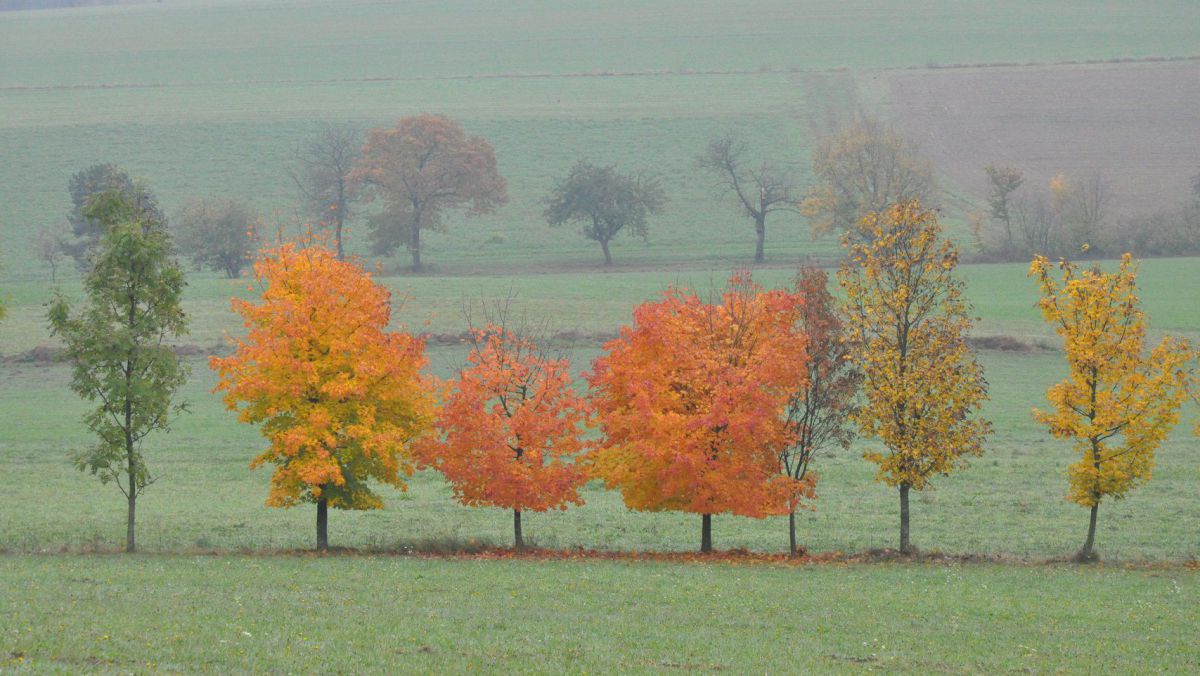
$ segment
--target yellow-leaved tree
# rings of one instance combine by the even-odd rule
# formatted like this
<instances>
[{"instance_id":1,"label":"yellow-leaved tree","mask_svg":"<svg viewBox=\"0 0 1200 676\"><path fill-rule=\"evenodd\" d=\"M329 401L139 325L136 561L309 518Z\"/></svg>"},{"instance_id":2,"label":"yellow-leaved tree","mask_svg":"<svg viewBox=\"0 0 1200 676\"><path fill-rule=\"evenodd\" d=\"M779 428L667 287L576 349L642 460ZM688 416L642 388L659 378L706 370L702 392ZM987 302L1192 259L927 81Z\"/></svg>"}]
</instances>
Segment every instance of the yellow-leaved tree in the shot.
<instances>
[{"instance_id":1,"label":"yellow-leaved tree","mask_svg":"<svg viewBox=\"0 0 1200 676\"><path fill-rule=\"evenodd\" d=\"M963 283L954 274L958 254L955 245L941 238L941 227L934 213L915 200L897 203L881 212L868 213L842 240L850 253L837 275L846 294L847 340L853 345L849 356L862 373L864 404L852 414L863 436L881 441L886 451L865 453L864 457L878 465L876 480L900 489L900 552L911 553L909 518L909 491L927 489L931 478L965 466L965 456L980 454L991 424L976 414L988 395L982 370L965 340L972 323L963 296Z\"/></svg>"},{"instance_id":2,"label":"yellow-leaved tree","mask_svg":"<svg viewBox=\"0 0 1200 676\"><path fill-rule=\"evenodd\" d=\"M253 270L263 289L259 302L233 299L233 308L243 319L248 335L236 341L233 355L210 359L227 406L238 411L239 421L258 424L269 445L250 465L275 464L267 505L286 508L306 501L317 504L317 549L328 549L327 507L358 510L380 508L383 503L367 483L370 478L404 490L404 478L415 470L410 444L429 427L433 413L432 389L420 371L426 364L423 341L403 331L390 331L391 293L356 262L339 260L334 252L321 245L303 246L289 243L261 252Z\"/></svg>"},{"instance_id":3,"label":"yellow-leaved tree","mask_svg":"<svg viewBox=\"0 0 1200 676\"><path fill-rule=\"evenodd\" d=\"M1069 500L1090 509L1088 535L1076 558L1081 561L1095 560L1094 544L1099 504L1106 495L1118 500L1151 475L1155 451L1179 419L1179 409L1185 396L1186 364L1191 355L1186 341L1168 336L1149 352L1145 345L1146 321L1136 293L1136 268L1129 253L1124 255L1116 272L1107 273L1097 267L1082 269L1064 260L1056 266L1042 256L1035 257L1028 273L1039 280L1042 296L1038 304L1046 321L1062 336L1070 375L1048 389L1049 411L1034 410L1034 417L1056 438L1071 440L1081 459L1068 468ZM1061 280L1054 272L1055 266L1061 271Z\"/></svg>"}]
</instances>

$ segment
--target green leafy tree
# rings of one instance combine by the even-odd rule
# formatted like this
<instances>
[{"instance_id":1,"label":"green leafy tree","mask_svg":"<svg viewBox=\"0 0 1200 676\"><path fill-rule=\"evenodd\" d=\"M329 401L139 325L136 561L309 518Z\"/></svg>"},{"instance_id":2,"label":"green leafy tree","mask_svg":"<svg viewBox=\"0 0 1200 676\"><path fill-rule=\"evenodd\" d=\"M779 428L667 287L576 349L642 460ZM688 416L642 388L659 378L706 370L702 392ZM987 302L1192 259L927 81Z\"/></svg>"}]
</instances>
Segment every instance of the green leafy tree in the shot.
<instances>
[{"instance_id":1,"label":"green leafy tree","mask_svg":"<svg viewBox=\"0 0 1200 676\"><path fill-rule=\"evenodd\" d=\"M251 262L257 247L256 227L260 217L251 206L242 201L232 199L204 198L188 201L180 210L173 220L179 250L190 259L197 269L208 269L224 273L227 278L234 279L241 277L243 271Z\"/></svg>"},{"instance_id":2,"label":"green leafy tree","mask_svg":"<svg viewBox=\"0 0 1200 676\"><path fill-rule=\"evenodd\" d=\"M81 271L89 268L88 256L102 235L104 227L95 217L89 216L90 201L96 196L114 190L124 195L137 211L139 220L165 226L166 219L154 195L142 185L130 177L126 171L113 164L95 164L73 174L68 183L68 190L73 206L66 216L71 236L64 239L62 247L65 253L72 257Z\"/></svg>"},{"instance_id":3,"label":"green leafy tree","mask_svg":"<svg viewBox=\"0 0 1200 676\"><path fill-rule=\"evenodd\" d=\"M643 238L648 234L647 217L662 211L667 199L656 181L641 176L620 174L613 166L602 166L580 161L571 170L568 175L557 184L545 202L545 218L554 227L571 221L580 224L584 236L600 244L605 258L605 265L612 265L610 242L622 230Z\"/></svg>"},{"instance_id":4,"label":"green leafy tree","mask_svg":"<svg viewBox=\"0 0 1200 676\"><path fill-rule=\"evenodd\" d=\"M99 404L84 416L84 422L99 438L97 445L76 455L76 467L99 477L102 484L115 483L127 499L126 552L135 552L136 499L154 480L143 456L143 440L155 430L168 430L174 415L185 408L172 400L190 372L165 342L187 333L186 318L179 304L185 282L181 268L171 256L171 241L165 229L152 220L147 220L136 199L118 189L104 192L92 199L84 215L102 227L102 236L92 257L93 267L84 277L85 304L73 314L66 298L59 294L49 305L48 317L52 333L64 340L73 369L71 387L79 396Z\"/></svg>"}]
</instances>

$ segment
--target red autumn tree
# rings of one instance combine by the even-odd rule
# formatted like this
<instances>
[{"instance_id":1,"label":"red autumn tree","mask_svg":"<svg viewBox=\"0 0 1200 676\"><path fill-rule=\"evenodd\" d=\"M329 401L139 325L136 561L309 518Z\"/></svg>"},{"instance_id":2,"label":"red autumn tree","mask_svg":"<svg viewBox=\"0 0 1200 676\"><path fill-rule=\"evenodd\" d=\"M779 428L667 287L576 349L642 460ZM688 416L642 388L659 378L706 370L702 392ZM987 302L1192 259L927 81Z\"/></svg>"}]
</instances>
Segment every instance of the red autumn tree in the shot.
<instances>
[{"instance_id":1,"label":"red autumn tree","mask_svg":"<svg viewBox=\"0 0 1200 676\"><path fill-rule=\"evenodd\" d=\"M468 215L487 214L507 202L506 182L498 172L494 149L484 138L467 135L457 122L445 116L427 114L400 119L394 127L373 129L368 132L365 146L350 176L352 187L358 189L365 201L380 200L383 204L382 210L368 219L375 253L390 255L400 246L406 246L411 255L414 270L421 269L422 231L427 230L444 231L443 212L453 209L466 209Z\"/></svg>"},{"instance_id":2,"label":"red autumn tree","mask_svg":"<svg viewBox=\"0 0 1200 676\"><path fill-rule=\"evenodd\" d=\"M259 424L270 446L253 460L251 468L268 463L276 465L267 505L287 508L303 502L317 503L317 549L328 549L327 508L378 509L383 504L366 482L370 479L405 489L403 477L413 473L409 444L429 425L432 404L429 388L419 372L426 364L423 342L406 333L386 330L390 320L390 292L357 264L337 259L336 254L323 246L302 247L291 242L263 252L253 268L263 289L260 302L233 299L233 309L242 316L248 332L228 358L213 357L209 364L220 374L217 389L242 422Z\"/></svg>"},{"instance_id":3,"label":"red autumn tree","mask_svg":"<svg viewBox=\"0 0 1200 676\"><path fill-rule=\"evenodd\" d=\"M848 448L855 435L850 418L857 409L856 398L862 375L850 361L850 345L846 338L843 322L837 311L836 301L828 289L828 275L816 267L805 267L795 276L794 289L804 300L799 316L800 329L808 338L807 376L792 394L787 410L787 420L793 431L793 443L785 447L780 457L781 469L785 475L808 484L815 490L817 476L808 470L815 453L834 447ZM789 505L789 541L791 553L796 555L795 511L804 504L798 500Z\"/></svg>"},{"instance_id":4,"label":"red autumn tree","mask_svg":"<svg viewBox=\"0 0 1200 676\"><path fill-rule=\"evenodd\" d=\"M515 548L524 548L521 519L523 511L541 512L584 503L577 490L588 480L584 467L569 460L586 449L583 433L590 420L588 403L573 390L568 360L549 358L534 341L497 324L489 323L485 328L472 330L473 346L464 369L445 386L442 405L434 424L441 438L430 438L419 445L419 462L440 471L450 483L457 499L466 506L491 506L512 509Z\"/></svg>"},{"instance_id":5,"label":"red autumn tree","mask_svg":"<svg viewBox=\"0 0 1200 676\"><path fill-rule=\"evenodd\" d=\"M633 326L622 327L620 336L605 345L606 354L597 359L588 378L604 439L590 456L594 471L611 488L621 489L626 506L643 511L678 510L702 515L701 552L711 552L711 515L725 513L754 517L787 514L791 502L811 489L807 483L779 474L780 452L793 441L784 415L791 394L806 377L806 337L796 328L803 299L784 290L764 291L744 272L738 272L716 302L706 304L692 292L672 287L658 300L635 308Z\"/></svg>"}]
</instances>

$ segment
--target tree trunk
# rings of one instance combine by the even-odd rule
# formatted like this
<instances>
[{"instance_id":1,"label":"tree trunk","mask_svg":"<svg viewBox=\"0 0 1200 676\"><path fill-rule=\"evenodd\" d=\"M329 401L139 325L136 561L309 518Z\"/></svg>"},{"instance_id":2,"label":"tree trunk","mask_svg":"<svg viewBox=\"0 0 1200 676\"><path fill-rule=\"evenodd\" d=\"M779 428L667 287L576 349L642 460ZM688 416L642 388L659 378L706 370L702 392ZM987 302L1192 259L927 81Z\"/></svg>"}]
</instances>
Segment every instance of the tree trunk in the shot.
<instances>
[{"instance_id":1,"label":"tree trunk","mask_svg":"<svg viewBox=\"0 0 1200 676\"><path fill-rule=\"evenodd\" d=\"M1076 560L1082 562L1092 561L1095 557L1094 552L1094 544L1098 513L1099 499L1092 507L1090 511L1089 526L1086 541L1076 556Z\"/></svg>"},{"instance_id":2,"label":"tree trunk","mask_svg":"<svg viewBox=\"0 0 1200 676\"><path fill-rule=\"evenodd\" d=\"M514 536L514 542L516 550L520 550L524 549L524 544L522 532L521 513L519 510L514 510L513 514Z\"/></svg>"},{"instance_id":3,"label":"tree trunk","mask_svg":"<svg viewBox=\"0 0 1200 676\"><path fill-rule=\"evenodd\" d=\"M135 534L136 502L136 493L131 490L127 499L127 523L126 546L126 553L135 553L136 549Z\"/></svg>"},{"instance_id":4,"label":"tree trunk","mask_svg":"<svg viewBox=\"0 0 1200 676\"><path fill-rule=\"evenodd\" d=\"M600 242L605 259L605 266L612 266L613 263L609 247L609 242L606 240L602 240Z\"/></svg>"},{"instance_id":5,"label":"tree trunk","mask_svg":"<svg viewBox=\"0 0 1200 676\"><path fill-rule=\"evenodd\" d=\"M766 225L765 227L765 214L762 214L756 218L755 224L757 239L755 258L755 263L763 263L765 260L764 250L765 236Z\"/></svg>"},{"instance_id":6,"label":"tree trunk","mask_svg":"<svg viewBox=\"0 0 1200 676\"><path fill-rule=\"evenodd\" d=\"M343 232L344 222L343 211L345 206L340 208L336 217L335 230L336 255L338 260L344 260ZM344 200L341 200L342 204L344 205Z\"/></svg>"},{"instance_id":7,"label":"tree trunk","mask_svg":"<svg viewBox=\"0 0 1200 676\"><path fill-rule=\"evenodd\" d=\"M422 265L421 260L421 253L420 232L419 228L414 226L410 244L410 249L412 260L412 267L413 271L419 271Z\"/></svg>"},{"instance_id":8,"label":"tree trunk","mask_svg":"<svg viewBox=\"0 0 1200 676\"><path fill-rule=\"evenodd\" d=\"M136 499L138 491L137 478L137 460L132 432L132 402L129 398L128 391L132 366L127 362L125 382L127 390L124 403L124 429L127 472L128 476L127 499L127 522L126 553L132 553L136 551L135 531L136 511ZM131 304L129 326L133 326L134 309Z\"/></svg>"},{"instance_id":9,"label":"tree trunk","mask_svg":"<svg viewBox=\"0 0 1200 676\"><path fill-rule=\"evenodd\" d=\"M712 536L711 529L712 521L711 514L702 514L701 553L712 553Z\"/></svg>"},{"instance_id":10,"label":"tree trunk","mask_svg":"<svg viewBox=\"0 0 1200 676\"><path fill-rule=\"evenodd\" d=\"M790 552L791 556L797 556L797 546L795 524L795 511L791 510L789 513L789 536Z\"/></svg>"},{"instance_id":11,"label":"tree trunk","mask_svg":"<svg viewBox=\"0 0 1200 676\"><path fill-rule=\"evenodd\" d=\"M323 494L317 503L317 550L322 552L329 550L328 539L328 503L327 499Z\"/></svg>"},{"instance_id":12,"label":"tree trunk","mask_svg":"<svg viewBox=\"0 0 1200 676\"><path fill-rule=\"evenodd\" d=\"M901 519L900 532L900 553L905 554L912 553L912 546L910 540L909 499L909 485L903 483L899 485L900 503L900 515Z\"/></svg>"}]
</instances>

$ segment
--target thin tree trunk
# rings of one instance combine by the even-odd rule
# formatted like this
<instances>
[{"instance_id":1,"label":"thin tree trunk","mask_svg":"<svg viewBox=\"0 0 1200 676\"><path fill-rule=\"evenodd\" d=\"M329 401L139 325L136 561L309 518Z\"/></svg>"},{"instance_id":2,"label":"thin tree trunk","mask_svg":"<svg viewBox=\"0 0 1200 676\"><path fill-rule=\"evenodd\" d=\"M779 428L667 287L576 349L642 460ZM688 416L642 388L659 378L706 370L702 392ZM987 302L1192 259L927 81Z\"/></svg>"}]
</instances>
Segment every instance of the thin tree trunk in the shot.
<instances>
[{"instance_id":1,"label":"thin tree trunk","mask_svg":"<svg viewBox=\"0 0 1200 676\"><path fill-rule=\"evenodd\" d=\"M338 260L344 260L345 256L343 242L343 232L344 222L339 211L339 215L336 223L335 230L336 256Z\"/></svg>"},{"instance_id":2,"label":"thin tree trunk","mask_svg":"<svg viewBox=\"0 0 1200 676\"><path fill-rule=\"evenodd\" d=\"M323 494L317 503L317 551L326 551L329 549L328 540L328 504L327 499Z\"/></svg>"},{"instance_id":3,"label":"thin tree trunk","mask_svg":"<svg viewBox=\"0 0 1200 676\"><path fill-rule=\"evenodd\" d=\"M900 532L900 552L904 554L908 554L912 552L912 546L910 540L909 493L910 488L908 484L901 483L899 487L900 501L900 515L901 519Z\"/></svg>"},{"instance_id":4,"label":"thin tree trunk","mask_svg":"<svg viewBox=\"0 0 1200 676\"><path fill-rule=\"evenodd\" d=\"M1094 556L1094 545L1099 503L1098 499L1096 503L1092 506L1090 511L1089 526L1086 541L1076 557L1078 561L1085 562L1093 560Z\"/></svg>"},{"instance_id":5,"label":"thin tree trunk","mask_svg":"<svg viewBox=\"0 0 1200 676\"><path fill-rule=\"evenodd\" d=\"M765 238L765 213L756 218L756 226L757 241L755 259L755 263L763 263L765 260L764 248Z\"/></svg>"},{"instance_id":6,"label":"thin tree trunk","mask_svg":"<svg viewBox=\"0 0 1200 676\"><path fill-rule=\"evenodd\" d=\"M132 553L136 552L135 526L136 516L136 499L138 491L136 457L134 450L134 442L132 432L132 403L127 393L124 403L124 429L127 471L128 475L127 502L127 522L126 553ZM132 364L126 362L126 387L128 392L130 380L129 374L132 369ZM129 325L133 325L134 310L131 304Z\"/></svg>"},{"instance_id":7,"label":"thin tree trunk","mask_svg":"<svg viewBox=\"0 0 1200 676\"><path fill-rule=\"evenodd\" d=\"M605 266L612 266L613 262L609 247L609 242L606 240L602 240L600 242L605 259Z\"/></svg>"},{"instance_id":8,"label":"thin tree trunk","mask_svg":"<svg viewBox=\"0 0 1200 676\"><path fill-rule=\"evenodd\" d=\"M712 518L711 514L702 514L701 553L712 553Z\"/></svg>"},{"instance_id":9,"label":"thin tree trunk","mask_svg":"<svg viewBox=\"0 0 1200 676\"><path fill-rule=\"evenodd\" d=\"M789 535L790 553L793 557L797 555L797 547L795 523L795 512L794 509L789 512Z\"/></svg>"},{"instance_id":10,"label":"thin tree trunk","mask_svg":"<svg viewBox=\"0 0 1200 676\"><path fill-rule=\"evenodd\" d=\"M514 540L515 548L519 550L524 549L524 544L522 532L521 513L519 510L514 510L513 514L514 536Z\"/></svg>"},{"instance_id":11,"label":"thin tree trunk","mask_svg":"<svg viewBox=\"0 0 1200 676\"><path fill-rule=\"evenodd\" d=\"M127 500L127 523L126 546L126 553L136 553L135 529L136 509L136 493L130 490ZM133 473L131 470L130 474L131 482L133 478Z\"/></svg>"}]
</instances>

